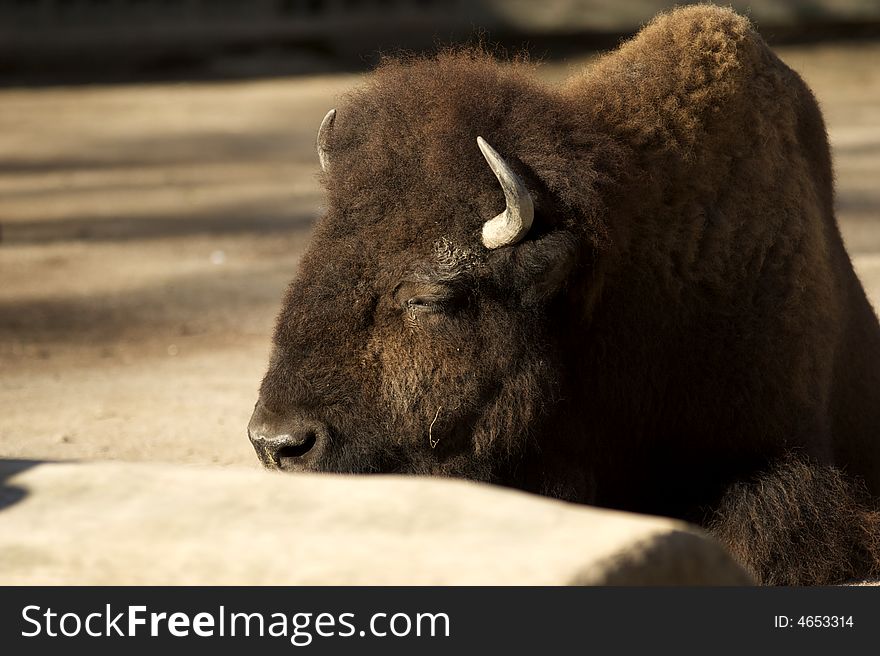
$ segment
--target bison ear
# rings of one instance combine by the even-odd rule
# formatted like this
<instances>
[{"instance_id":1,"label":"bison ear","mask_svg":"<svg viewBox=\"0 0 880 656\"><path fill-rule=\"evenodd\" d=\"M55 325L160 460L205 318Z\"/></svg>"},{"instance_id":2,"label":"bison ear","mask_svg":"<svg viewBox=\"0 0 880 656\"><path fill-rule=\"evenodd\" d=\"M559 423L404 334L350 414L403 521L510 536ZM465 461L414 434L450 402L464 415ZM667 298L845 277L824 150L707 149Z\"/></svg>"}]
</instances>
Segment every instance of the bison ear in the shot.
<instances>
[{"instance_id":1,"label":"bison ear","mask_svg":"<svg viewBox=\"0 0 880 656\"><path fill-rule=\"evenodd\" d=\"M526 240L509 249L503 249L494 253L489 259L501 282L518 290L520 298L524 305L541 305L551 300L565 287L578 262L578 241L574 235L564 230L555 230L534 239Z\"/></svg>"}]
</instances>

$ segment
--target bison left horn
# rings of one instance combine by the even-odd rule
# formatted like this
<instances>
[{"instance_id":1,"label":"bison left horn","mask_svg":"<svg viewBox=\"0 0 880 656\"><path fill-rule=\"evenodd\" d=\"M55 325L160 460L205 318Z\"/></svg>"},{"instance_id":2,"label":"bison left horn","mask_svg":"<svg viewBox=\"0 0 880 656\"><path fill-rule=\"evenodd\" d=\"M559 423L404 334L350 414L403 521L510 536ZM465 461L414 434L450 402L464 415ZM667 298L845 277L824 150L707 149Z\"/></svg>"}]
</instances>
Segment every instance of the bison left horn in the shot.
<instances>
[{"instance_id":1,"label":"bison left horn","mask_svg":"<svg viewBox=\"0 0 880 656\"><path fill-rule=\"evenodd\" d=\"M329 165L328 140L333 123L335 119L336 109L334 108L327 113L321 123L318 131L316 145L320 163L322 170L326 172Z\"/></svg>"},{"instance_id":2,"label":"bison left horn","mask_svg":"<svg viewBox=\"0 0 880 656\"><path fill-rule=\"evenodd\" d=\"M523 182L499 154L481 137L477 137L477 143L482 153L499 182L503 190L506 202L505 210L492 219L484 223L482 230L483 243L489 250L519 242L530 229L534 215L534 205L531 195Z\"/></svg>"}]
</instances>

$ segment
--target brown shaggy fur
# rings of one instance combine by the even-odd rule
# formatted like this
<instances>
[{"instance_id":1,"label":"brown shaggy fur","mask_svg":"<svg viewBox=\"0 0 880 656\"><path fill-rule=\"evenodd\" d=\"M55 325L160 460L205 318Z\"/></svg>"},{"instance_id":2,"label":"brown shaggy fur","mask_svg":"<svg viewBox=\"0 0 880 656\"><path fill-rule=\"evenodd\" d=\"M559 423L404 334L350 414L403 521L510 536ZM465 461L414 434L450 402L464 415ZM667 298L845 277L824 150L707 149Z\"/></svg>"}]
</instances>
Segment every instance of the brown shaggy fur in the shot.
<instances>
[{"instance_id":1,"label":"brown shaggy fur","mask_svg":"<svg viewBox=\"0 0 880 656\"><path fill-rule=\"evenodd\" d=\"M880 510L874 509L869 495L863 486L845 476L835 467L808 464L795 458L789 458L753 480L734 484L729 487L708 524L709 529L758 580L771 585L818 584L862 577L880 568ZM813 545L819 540L822 546Z\"/></svg>"},{"instance_id":2,"label":"brown shaggy fur","mask_svg":"<svg viewBox=\"0 0 880 656\"><path fill-rule=\"evenodd\" d=\"M323 425L316 446L289 467L326 471L430 473L496 482L579 502L685 518L706 525L765 583L827 583L880 572L876 499L880 491L880 329L849 261L835 222L830 158L822 117L808 88L771 52L746 20L727 10L699 5L660 16L633 39L561 88L545 88L525 63L499 63L480 50L448 51L429 59L390 59L341 104L328 141L327 210L285 300L255 417L283 432L296 422ZM536 201L536 222L522 243L490 252L480 244L481 225L505 206L500 188L475 145L482 135L524 179Z\"/></svg>"}]
</instances>

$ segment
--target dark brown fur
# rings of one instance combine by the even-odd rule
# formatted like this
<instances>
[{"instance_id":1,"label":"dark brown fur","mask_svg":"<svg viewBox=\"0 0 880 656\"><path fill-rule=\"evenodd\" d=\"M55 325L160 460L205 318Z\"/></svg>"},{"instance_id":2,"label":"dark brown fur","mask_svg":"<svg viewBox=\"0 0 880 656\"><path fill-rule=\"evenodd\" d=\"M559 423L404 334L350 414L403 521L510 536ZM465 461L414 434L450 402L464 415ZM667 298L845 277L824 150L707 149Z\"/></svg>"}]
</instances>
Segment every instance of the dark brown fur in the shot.
<instances>
[{"instance_id":1,"label":"dark brown fur","mask_svg":"<svg viewBox=\"0 0 880 656\"><path fill-rule=\"evenodd\" d=\"M633 39L558 90L542 86L526 63L499 63L480 51L444 52L431 59L390 59L340 105L328 146L331 165L325 178L328 206L279 316L272 359L261 389L260 406L282 422L304 417L328 425L329 439L302 461L302 468L326 471L392 471L459 476L500 483L570 500L689 519L709 527L763 583L828 583L880 571L876 501L880 488L880 329L844 249L834 217L830 156L819 108L803 82L770 51L746 20L726 10L701 5L660 16ZM480 226L504 207L503 195L474 141L484 136L526 182L536 201L536 222L523 243L489 252L480 243Z\"/></svg>"}]
</instances>

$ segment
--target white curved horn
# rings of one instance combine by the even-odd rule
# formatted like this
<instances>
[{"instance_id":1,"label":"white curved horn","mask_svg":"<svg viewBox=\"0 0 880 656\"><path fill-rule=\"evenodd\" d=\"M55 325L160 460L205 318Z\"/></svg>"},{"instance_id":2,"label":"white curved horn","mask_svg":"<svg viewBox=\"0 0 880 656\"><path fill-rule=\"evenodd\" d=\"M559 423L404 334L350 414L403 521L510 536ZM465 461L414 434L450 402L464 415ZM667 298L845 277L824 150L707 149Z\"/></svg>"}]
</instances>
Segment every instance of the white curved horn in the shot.
<instances>
[{"instance_id":1,"label":"white curved horn","mask_svg":"<svg viewBox=\"0 0 880 656\"><path fill-rule=\"evenodd\" d=\"M336 114L336 108L329 111L322 120L318 131L316 145L320 163L322 170L326 172L329 165L329 155L327 147L327 143L329 136Z\"/></svg>"},{"instance_id":2,"label":"white curved horn","mask_svg":"<svg viewBox=\"0 0 880 656\"><path fill-rule=\"evenodd\" d=\"M497 152L481 137L477 137L477 143L482 153L502 187L506 201L506 209L491 220L485 222L482 229L483 243L489 250L516 243L523 238L530 228L534 217L534 206L531 195L523 182Z\"/></svg>"}]
</instances>

